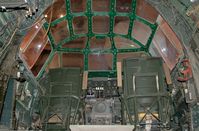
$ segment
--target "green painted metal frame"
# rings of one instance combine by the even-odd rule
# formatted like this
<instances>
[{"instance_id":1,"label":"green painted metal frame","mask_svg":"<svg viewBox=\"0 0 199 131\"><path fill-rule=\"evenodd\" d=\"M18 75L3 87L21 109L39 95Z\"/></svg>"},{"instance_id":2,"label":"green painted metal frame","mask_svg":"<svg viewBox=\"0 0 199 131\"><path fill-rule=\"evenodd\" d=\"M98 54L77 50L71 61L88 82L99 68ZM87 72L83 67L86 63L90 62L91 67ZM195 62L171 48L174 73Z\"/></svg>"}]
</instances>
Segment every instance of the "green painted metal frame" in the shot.
<instances>
[{"instance_id":1,"label":"green painted metal frame","mask_svg":"<svg viewBox=\"0 0 199 131\"><path fill-rule=\"evenodd\" d=\"M45 95L41 95L40 97L39 106L39 111L41 115L41 120L43 124L43 130L46 131L50 129L51 130L62 130L57 128L61 128L68 131L70 127L69 128L70 124L75 124L75 121L77 117L79 108L83 105L83 104L80 98L81 94L81 85L82 77L78 77L81 71L80 68L60 68L58 69L53 69L49 71L49 77L46 79L49 83L48 90ZM64 112L60 113L63 115L61 122L51 124L53 125L57 124L61 124L61 126L56 128L50 127L50 124L48 121L50 117L61 112L59 111L64 109ZM61 107L58 108L61 110L56 110L57 108L57 100L58 98L60 102L63 102ZM78 79L73 79L76 78Z\"/></svg>"},{"instance_id":2,"label":"green painted metal frame","mask_svg":"<svg viewBox=\"0 0 199 131\"><path fill-rule=\"evenodd\" d=\"M136 127L139 125L144 125L143 121L147 114L148 113L154 117L157 121L157 123L160 127L160 129L163 128L169 128L170 126L170 122L169 124L171 113L169 104L171 106L170 99L171 101L170 96L168 92L167 93L167 89L165 81L164 82L165 77L162 64L162 59L153 57L154 58L134 59L125 59L123 62L124 80L124 84L123 86L124 90L124 94L122 98L124 103L124 109L126 110L130 124L134 125ZM138 80L133 86L133 82L131 83L133 77L134 75L134 80L139 77L146 78L145 80L150 77L155 79L158 84L158 86L156 85L151 85L151 86L156 88L157 89L153 92L149 92L145 90L144 91L143 85L141 86L136 87L136 84L141 83L143 84L152 90L154 90L149 86L147 86L146 81ZM147 108L147 110L144 104L143 106L142 100L137 100L142 98L153 98L154 100L150 102L152 103ZM143 109L144 111L144 117L143 115L139 121L138 117L138 113ZM143 88L141 93L140 93L136 90L139 88ZM144 66L144 64L140 61L144 61L146 65L152 65L150 66ZM153 112L154 112L158 113L158 117L153 114ZM155 105L159 108L156 109L151 109L156 106ZM131 115L135 115L134 119L133 120ZM129 107L133 107L130 111Z\"/></svg>"},{"instance_id":3,"label":"green painted metal frame","mask_svg":"<svg viewBox=\"0 0 199 131\"><path fill-rule=\"evenodd\" d=\"M55 53L80 53L84 55L84 70L88 70L88 55L91 54L98 53L105 54L109 53L113 54L113 60L112 67L113 67L112 71L106 73L115 72L116 72L116 68L117 56L118 53L137 52L143 51L147 53L149 53L149 48L153 38L157 29L158 25L157 23L151 23L143 18L136 15L136 8L137 0L132 0L132 11L127 13L119 12L116 11L116 0L110 0L110 11L108 12L96 12L92 10L92 0L87 0L86 8L86 12L72 13L70 0L65 0L67 14L63 17L55 20L50 23L45 22L43 26L46 31L48 31L47 33L50 43L52 51L51 52L48 58L39 73L36 79L40 79L45 71L45 70L50 62L51 62L53 57ZM134 26L134 22L135 20L144 24L150 27L151 31L150 37L149 37L147 42L146 45L143 44L134 38L132 36L132 31ZM93 16L109 16L110 22L109 32L106 34L97 34L92 31L92 24L93 24L92 20ZM67 38L56 44L52 34L48 29L49 27L53 27L61 22L67 20L68 21L67 23L67 27L65 27L69 30L70 36ZM115 17L118 16L122 16L129 17L130 21L127 35L123 35L114 33L114 25ZM92 37L105 38L110 38L111 42L111 49L102 50L95 52L97 51L91 51L90 48L90 40ZM84 16L88 18L88 32L85 34L75 34L73 28L73 17ZM122 37L130 40L137 44L140 48L132 48L134 47L127 49L117 49L115 45L114 38L117 36ZM80 38L83 37L88 37L87 41L86 46L84 49L74 48L62 48L62 45L66 43L76 39Z\"/></svg>"}]
</instances>

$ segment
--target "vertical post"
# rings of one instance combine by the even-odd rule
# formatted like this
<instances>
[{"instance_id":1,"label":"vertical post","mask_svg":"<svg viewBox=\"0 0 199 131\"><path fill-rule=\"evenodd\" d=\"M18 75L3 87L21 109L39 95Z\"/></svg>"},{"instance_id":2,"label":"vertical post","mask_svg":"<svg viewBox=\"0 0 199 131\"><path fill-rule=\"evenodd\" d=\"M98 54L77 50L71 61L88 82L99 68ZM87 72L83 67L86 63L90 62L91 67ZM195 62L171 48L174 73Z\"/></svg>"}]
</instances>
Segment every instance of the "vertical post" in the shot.
<instances>
[{"instance_id":1,"label":"vertical post","mask_svg":"<svg viewBox=\"0 0 199 131\"><path fill-rule=\"evenodd\" d=\"M122 86L122 63L121 62L117 62L117 86L121 88Z\"/></svg>"},{"instance_id":2,"label":"vertical post","mask_svg":"<svg viewBox=\"0 0 199 131\"><path fill-rule=\"evenodd\" d=\"M82 89L85 90L87 89L88 81L88 71L84 71L83 76Z\"/></svg>"}]
</instances>

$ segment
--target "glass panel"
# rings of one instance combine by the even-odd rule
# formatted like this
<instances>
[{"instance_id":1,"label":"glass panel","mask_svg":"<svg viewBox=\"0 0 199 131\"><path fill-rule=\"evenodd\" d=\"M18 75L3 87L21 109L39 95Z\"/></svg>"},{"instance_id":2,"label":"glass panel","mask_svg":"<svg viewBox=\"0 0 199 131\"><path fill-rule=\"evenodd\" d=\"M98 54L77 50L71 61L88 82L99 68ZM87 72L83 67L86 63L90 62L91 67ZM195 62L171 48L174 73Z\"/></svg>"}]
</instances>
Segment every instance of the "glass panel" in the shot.
<instances>
[{"instance_id":1,"label":"glass panel","mask_svg":"<svg viewBox=\"0 0 199 131\"><path fill-rule=\"evenodd\" d=\"M122 53L119 53L117 56L117 61L123 62L122 61L124 60L122 59L130 58L134 58L147 57L147 54L143 52L136 52L132 53L124 53L126 54Z\"/></svg>"},{"instance_id":2,"label":"glass panel","mask_svg":"<svg viewBox=\"0 0 199 131\"><path fill-rule=\"evenodd\" d=\"M88 20L86 16L82 16L78 17L74 17L73 21L73 25L74 31L76 34L86 34L88 31Z\"/></svg>"},{"instance_id":3,"label":"glass panel","mask_svg":"<svg viewBox=\"0 0 199 131\"><path fill-rule=\"evenodd\" d=\"M83 54L73 53L64 53L62 57L62 66L65 67L79 67L83 68L84 62L84 58Z\"/></svg>"},{"instance_id":4,"label":"glass panel","mask_svg":"<svg viewBox=\"0 0 199 131\"><path fill-rule=\"evenodd\" d=\"M170 69L174 69L173 68L178 61L178 59L180 55L177 50L165 35L160 28L157 31L155 36L154 37L153 42L154 46L155 46L162 57Z\"/></svg>"},{"instance_id":5,"label":"glass panel","mask_svg":"<svg viewBox=\"0 0 199 131\"><path fill-rule=\"evenodd\" d=\"M82 49L86 47L87 37L82 37L77 39L76 39L67 43L62 46L64 48L81 48Z\"/></svg>"},{"instance_id":6,"label":"glass panel","mask_svg":"<svg viewBox=\"0 0 199 131\"><path fill-rule=\"evenodd\" d=\"M72 12L85 12L86 10L86 0L70 0L71 2L71 8Z\"/></svg>"},{"instance_id":7,"label":"glass panel","mask_svg":"<svg viewBox=\"0 0 199 131\"><path fill-rule=\"evenodd\" d=\"M153 57L161 57L161 56L157 49L154 45L152 41L152 44L150 45L149 52L152 56Z\"/></svg>"},{"instance_id":8,"label":"glass panel","mask_svg":"<svg viewBox=\"0 0 199 131\"><path fill-rule=\"evenodd\" d=\"M109 32L109 17L107 16L94 16L93 19L93 32L96 33L100 33L105 34Z\"/></svg>"},{"instance_id":9,"label":"glass panel","mask_svg":"<svg viewBox=\"0 0 199 131\"><path fill-rule=\"evenodd\" d=\"M60 58L58 53L55 53L53 58L49 65L48 64L48 69L59 68L60 66Z\"/></svg>"},{"instance_id":10,"label":"glass panel","mask_svg":"<svg viewBox=\"0 0 199 131\"><path fill-rule=\"evenodd\" d=\"M26 48L23 49L26 51L22 52L21 50L22 54L22 55L29 67L29 68L33 68L31 67L33 66L40 55L42 51L47 43L48 39L47 40L47 35L45 38L45 33L44 29L40 29L40 30L34 38L30 44L26 45Z\"/></svg>"},{"instance_id":11,"label":"glass panel","mask_svg":"<svg viewBox=\"0 0 199 131\"><path fill-rule=\"evenodd\" d=\"M137 0L137 3L136 14L141 17L153 23L155 23L159 13L157 12L155 8L154 8L148 3L144 0Z\"/></svg>"},{"instance_id":12,"label":"glass panel","mask_svg":"<svg viewBox=\"0 0 199 131\"><path fill-rule=\"evenodd\" d=\"M132 0L116 0L116 11L121 12L131 12L132 8L131 6L132 4Z\"/></svg>"},{"instance_id":13,"label":"glass panel","mask_svg":"<svg viewBox=\"0 0 199 131\"><path fill-rule=\"evenodd\" d=\"M128 39L121 37L114 37L115 44L116 48L121 49L137 48L141 47L132 41Z\"/></svg>"},{"instance_id":14,"label":"glass panel","mask_svg":"<svg viewBox=\"0 0 199 131\"><path fill-rule=\"evenodd\" d=\"M124 34L124 35L128 34L128 32L130 20L128 17L118 16L115 17L115 22L114 33L120 34Z\"/></svg>"},{"instance_id":15,"label":"glass panel","mask_svg":"<svg viewBox=\"0 0 199 131\"><path fill-rule=\"evenodd\" d=\"M165 35L169 40L171 43L175 48L179 54L183 54L183 49L182 44L178 38L175 33L169 25L167 22L166 24L166 22L163 18L159 17L160 22L159 27Z\"/></svg>"},{"instance_id":16,"label":"glass panel","mask_svg":"<svg viewBox=\"0 0 199 131\"><path fill-rule=\"evenodd\" d=\"M69 37L69 33L67 23L67 21L63 21L58 24L52 27L51 26L51 30L54 40L55 40L55 44L59 43L60 42L68 37Z\"/></svg>"},{"instance_id":17,"label":"glass panel","mask_svg":"<svg viewBox=\"0 0 199 131\"><path fill-rule=\"evenodd\" d=\"M106 12L104 11L109 12L110 8L110 0L92 0L92 10L95 11L99 11L99 12L103 11Z\"/></svg>"},{"instance_id":18,"label":"glass panel","mask_svg":"<svg viewBox=\"0 0 199 131\"><path fill-rule=\"evenodd\" d=\"M132 32L132 37L136 39L142 43L142 44L146 45L149 37L150 37L151 33L151 31L150 27L140 22L136 21L134 21L134 26Z\"/></svg>"},{"instance_id":19,"label":"glass panel","mask_svg":"<svg viewBox=\"0 0 199 131\"><path fill-rule=\"evenodd\" d=\"M90 41L90 47L92 51L100 50L105 49L110 49L111 47L111 43L109 38L100 38L92 37Z\"/></svg>"},{"instance_id":20,"label":"glass panel","mask_svg":"<svg viewBox=\"0 0 199 131\"><path fill-rule=\"evenodd\" d=\"M41 23L43 22L37 22L39 21L35 22L38 23L34 25L36 26L31 27L27 33L24 37L22 43L20 45L20 51L22 52L26 51L25 50L29 45L32 40L41 29L43 24Z\"/></svg>"},{"instance_id":21,"label":"glass panel","mask_svg":"<svg viewBox=\"0 0 199 131\"><path fill-rule=\"evenodd\" d=\"M46 45L43 51L42 52L34 65L31 70L34 75L37 76L37 75L41 69L43 65L46 61L49 56L49 55L51 51L50 44L49 43L47 44ZM34 58L34 55L33 56Z\"/></svg>"},{"instance_id":22,"label":"glass panel","mask_svg":"<svg viewBox=\"0 0 199 131\"><path fill-rule=\"evenodd\" d=\"M90 54L89 57L89 70L111 70L112 68L112 59L113 61L112 56L113 58L112 54Z\"/></svg>"},{"instance_id":23,"label":"glass panel","mask_svg":"<svg viewBox=\"0 0 199 131\"><path fill-rule=\"evenodd\" d=\"M44 15L47 22L49 23L53 21L66 15L66 7L65 0L58 0L56 1L44 11Z\"/></svg>"}]
</instances>

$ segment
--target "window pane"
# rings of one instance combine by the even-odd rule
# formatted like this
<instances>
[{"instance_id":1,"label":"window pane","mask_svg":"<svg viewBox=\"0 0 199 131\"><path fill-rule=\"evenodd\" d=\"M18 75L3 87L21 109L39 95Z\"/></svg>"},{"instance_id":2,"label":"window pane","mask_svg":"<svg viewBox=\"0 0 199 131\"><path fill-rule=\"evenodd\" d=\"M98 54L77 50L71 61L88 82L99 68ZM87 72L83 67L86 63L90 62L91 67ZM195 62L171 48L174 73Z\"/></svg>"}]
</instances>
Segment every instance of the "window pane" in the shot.
<instances>
[{"instance_id":1,"label":"window pane","mask_svg":"<svg viewBox=\"0 0 199 131\"><path fill-rule=\"evenodd\" d=\"M84 58L83 54L73 53L64 53L62 57L62 63L63 65L61 66L66 67L78 67L83 68L84 62Z\"/></svg>"},{"instance_id":2,"label":"window pane","mask_svg":"<svg viewBox=\"0 0 199 131\"><path fill-rule=\"evenodd\" d=\"M72 12L85 12L86 10L86 0L70 0L71 2L71 8Z\"/></svg>"},{"instance_id":3,"label":"window pane","mask_svg":"<svg viewBox=\"0 0 199 131\"><path fill-rule=\"evenodd\" d=\"M99 33L106 34L109 32L109 17L107 16L94 16L93 19L93 26L92 24L93 28L93 32L95 33Z\"/></svg>"},{"instance_id":4,"label":"window pane","mask_svg":"<svg viewBox=\"0 0 199 131\"><path fill-rule=\"evenodd\" d=\"M40 30L36 35L31 42L31 43L26 45L26 48L23 49L25 50L20 52L22 52L22 55L27 64L28 64L29 68L33 68L32 67L35 63L38 58L41 54L42 51L46 45L48 41L47 36L45 38L45 31L42 29L40 29Z\"/></svg>"},{"instance_id":5,"label":"window pane","mask_svg":"<svg viewBox=\"0 0 199 131\"><path fill-rule=\"evenodd\" d=\"M177 50L171 43L169 40L162 31L161 29L158 29L155 36L154 35L153 43L164 60L170 69L174 69L173 68L178 61L178 59L180 55Z\"/></svg>"},{"instance_id":6,"label":"window pane","mask_svg":"<svg viewBox=\"0 0 199 131\"><path fill-rule=\"evenodd\" d=\"M73 19L73 23L74 33L77 34L86 34L88 31L88 21L86 16L82 16L78 17L74 17Z\"/></svg>"},{"instance_id":7,"label":"window pane","mask_svg":"<svg viewBox=\"0 0 199 131\"><path fill-rule=\"evenodd\" d=\"M130 21L128 17L118 16L115 17L115 22L114 33L127 35L128 33L129 25Z\"/></svg>"},{"instance_id":8,"label":"window pane","mask_svg":"<svg viewBox=\"0 0 199 131\"><path fill-rule=\"evenodd\" d=\"M110 49L111 47L111 43L109 38L99 38L93 37L92 39L91 37L90 43L90 47L92 51L100 51L104 49Z\"/></svg>"},{"instance_id":9,"label":"window pane","mask_svg":"<svg viewBox=\"0 0 199 131\"><path fill-rule=\"evenodd\" d=\"M124 53L126 54L122 53L117 55L117 59L118 57L117 61L121 61L121 63L123 59L130 58L134 58L147 57L147 54L143 52L135 52L131 53Z\"/></svg>"},{"instance_id":10,"label":"window pane","mask_svg":"<svg viewBox=\"0 0 199 131\"><path fill-rule=\"evenodd\" d=\"M86 46L87 38L86 37L83 37L76 39L67 43L62 46L64 48L77 48L84 49Z\"/></svg>"},{"instance_id":11,"label":"window pane","mask_svg":"<svg viewBox=\"0 0 199 131\"><path fill-rule=\"evenodd\" d=\"M110 0L92 0L92 9L93 11L97 11L102 12L100 11L109 12L110 8Z\"/></svg>"},{"instance_id":12,"label":"window pane","mask_svg":"<svg viewBox=\"0 0 199 131\"><path fill-rule=\"evenodd\" d=\"M48 64L48 69L59 68L60 66L60 61L59 54L57 53L55 53L53 58L49 65Z\"/></svg>"},{"instance_id":13,"label":"window pane","mask_svg":"<svg viewBox=\"0 0 199 131\"><path fill-rule=\"evenodd\" d=\"M131 12L132 8L131 6L132 2L132 0L116 0L116 11L121 12L128 12L126 13Z\"/></svg>"},{"instance_id":14,"label":"window pane","mask_svg":"<svg viewBox=\"0 0 199 131\"><path fill-rule=\"evenodd\" d=\"M132 32L132 37L136 39L144 45L146 45L149 38L151 34L151 28L148 26L140 22L136 21L134 21L134 26Z\"/></svg>"},{"instance_id":15,"label":"window pane","mask_svg":"<svg viewBox=\"0 0 199 131\"><path fill-rule=\"evenodd\" d=\"M127 49L134 48L138 48L141 47L132 41L126 38L120 37L115 37L114 39L116 48L121 49Z\"/></svg>"},{"instance_id":16,"label":"window pane","mask_svg":"<svg viewBox=\"0 0 199 131\"><path fill-rule=\"evenodd\" d=\"M90 54L89 57L89 70L111 70L112 68L112 54Z\"/></svg>"},{"instance_id":17,"label":"window pane","mask_svg":"<svg viewBox=\"0 0 199 131\"><path fill-rule=\"evenodd\" d=\"M29 30L26 35L25 35L21 44L20 45L20 51L24 52L26 48L27 48L29 44L36 35L41 29L43 24L41 24L43 23L39 21L35 22L38 23L36 25L29 29Z\"/></svg>"},{"instance_id":18,"label":"window pane","mask_svg":"<svg viewBox=\"0 0 199 131\"><path fill-rule=\"evenodd\" d=\"M31 70L36 77L37 75L43 66L49 56L49 55L51 51L50 44L49 43L47 44L46 45L43 51L42 52L34 65Z\"/></svg>"},{"instance_id":19,"label":"window pane","mask_svg":"<svg viewBox=\"0 0 199 131\"><path fill-rule=\"evenodd\" d=\"M153 23L155 23L159 13L157 12L155 8L150 5L149 3L144 0L137 0L137 3L136 14L141 17Z\"/></svg>"},{"instance_id":20,"label":"window pane","mask_svg":"<svg viewBox=\"0 0 199 131\"><path fill-rule=\"evenodd\" d=\"M52 27L51 26L51 30L54 40L55 40L55 44L59 43L60 42L66 38L69 37L69 32L67 26L68 28L67 21L63 20L65 21L63 21L56 25Z\"/></svg>"},{"instance_id":21,"label":"window pane","mask_svg":"<svg viewBox=\"0 0 199 131\"><path fill-rule=\"evenodd\" d=\"M47 22L49 23L53 21L66 15L66 7L65 0L56 0L54 3L45 10L44 15Z\"/></svg>"}]
</instances>

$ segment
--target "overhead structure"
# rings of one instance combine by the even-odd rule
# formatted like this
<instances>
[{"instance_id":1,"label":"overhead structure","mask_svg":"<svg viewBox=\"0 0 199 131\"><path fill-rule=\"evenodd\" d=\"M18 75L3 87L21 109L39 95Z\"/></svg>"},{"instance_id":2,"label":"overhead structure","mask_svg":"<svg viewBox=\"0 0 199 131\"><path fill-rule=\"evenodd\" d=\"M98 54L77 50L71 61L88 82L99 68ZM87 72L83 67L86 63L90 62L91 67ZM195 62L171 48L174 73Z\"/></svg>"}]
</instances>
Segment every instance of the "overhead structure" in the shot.
<instances>
[{"instance_id":1,"label":"overhead structure","mask_svg":"<svg viewBox=\"0 0 199 131\"><path fill-rule=\"evenodd\" d=\"M68 0L63 0L59 1L55 1L44 13L44 19L37 22L36 27L40 29L38 34L43 35L43 41L49 39L49 43L48 42L44 43L45 45L38 45L38 48L43 48L47 45L50 44L50 53L44 64L37 75L38 79L41 78L46 69L56 54L67 53L83 54L84 60L84 67L83 67L85 71L89 69L89 56L93 54L110 55L112 59L112 68L110 72L115 73L116 69L117 58L118 54L132 52L144 52L149 53L149 48L155 34L158 24L150 22L141 17L136 14L136 0L128 1L127 10L120 9L119 7L120 1L116 0L105 1L104 3L108 4L104 8L100 9L102 5L98 8L95 9L94 5L96 1L89 0L85 1L86 0L80 1L82 8L78 8L77 2ZM141 42L143 40L137 40L135 34L133 34L135 26L138 23L144 25L149 29L149 35L144 38L147 41ZM128 25L126 34L122 32L117 33L114 29L117 19L115 18L125 18L129 22ZM93 39L103 39L107 40L109 45L104 45L111 47L109 48L92 49L93 42L92 44ZM31 67L33 66L31 61L26 52L27 46L35 46L37 49L36 45L26 45L22 43L21 50L22 55L21 56L27 63ZM132 43L130 47L126 48L118 48L116 44L116 38L123 39L123 41L131 40L127 43ZM76 46L72 46L70 42L76 41L80 41L82 39L86 39L85 44L80 45ZM58 37L55 30L59 28L61 26L64 34L59 34L66 37L60 38ZM54 6L58 5L62 5L62 8L60 9L61 15L57 15L57 11L53 11ZM79 25L75 24L74 25L74 21L79 21L80 26L86 26L78 30L77 26ZM98 28L108 28L105 30ZM98 21L102 22L99 24L96 22ZM77 8L74 7L77 6Z\"/></svg>"},{"instance_id":2,"label":"overhead structure","mask_svg":"<svg viewBox=\"0 0 199 131\"><path fill-rule=\"evenodd\" d=\"M198 108L197 71L199 69L196 56L197 46L194 42L189 45L190 34L191 30L197 31L197 26L194 25L197 20L197 6L190 1L178 0L156 1L158 0L47 0L43 1L37 0L16 0L20 3L7 0L3 0L0 4L0 12L5 12L0 14L0 22L3 26L1 30L3 38L0 38L1 51L5 51L7 61L12 58L13 54L17 61L11 64L6 62L1 65L1 69L0 76L3 89L0 94L6 94L1 96L1 115L0 124L16 130L65 130L69 131L82 130L99 130L103 129L128 130L171 130L176 131L180 130L184 131L188 130L192 131L199 128L199 122L196 117L199 115ZM18 48L14 48L18 46L14 44L10 51L11 56L7 56L8 48L15 36L21 37L21 35L25 35ZM24 20L16 24L15 21L7 22L13 16L7 16L9 10L16 16L22 16L14 18ZM14 12L18 9L27 10L27 12ZM7 71L11 66L12 70ZM11 40L7 40L11 35ZM15 53L17 49L19 49L17 54ZM191 49L195 49L193 53ZM7 103L14 103L10 105Z\"/></svg>"}]
</instances>

